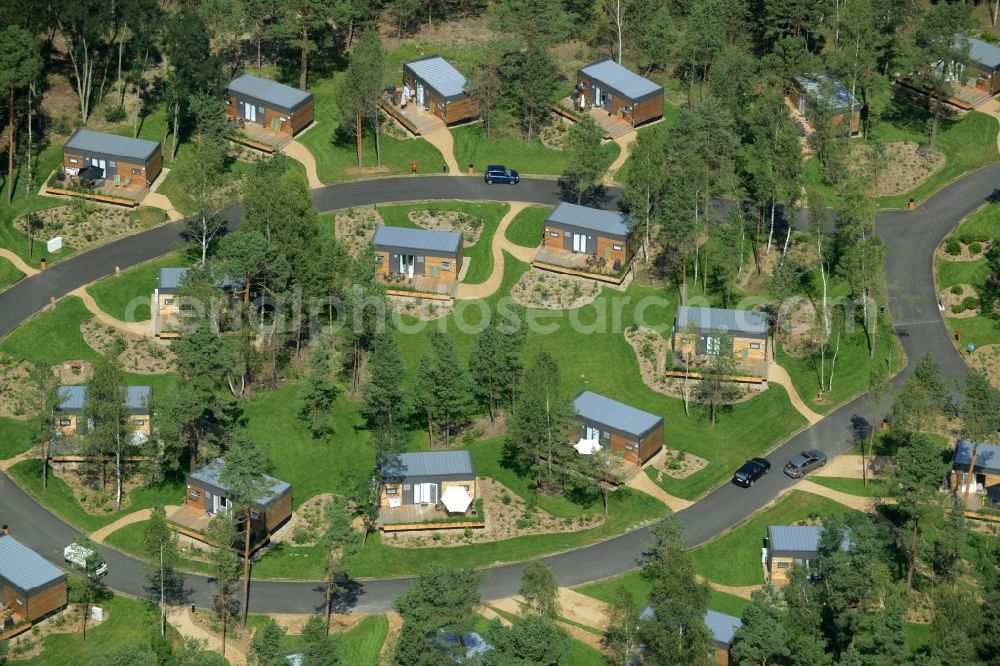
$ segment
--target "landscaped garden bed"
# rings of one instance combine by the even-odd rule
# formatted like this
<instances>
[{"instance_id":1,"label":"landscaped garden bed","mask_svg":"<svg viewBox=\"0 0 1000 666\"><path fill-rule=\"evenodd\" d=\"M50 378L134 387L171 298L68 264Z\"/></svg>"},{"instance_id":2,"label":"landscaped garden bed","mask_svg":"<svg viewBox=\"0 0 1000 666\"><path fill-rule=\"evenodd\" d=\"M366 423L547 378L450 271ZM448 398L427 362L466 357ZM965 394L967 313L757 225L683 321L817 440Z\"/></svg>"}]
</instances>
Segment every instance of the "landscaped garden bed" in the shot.
<instances>
[{"instance_id":1,"label":"landscaped garden bed","mask_svg":"<svg viewBox=\"0 0 1000 666\"><path fill-rule=\"evenodd\" d=\"M384 222L378 210L373 206L366 206L357 208L351 208L335 213L334 220L335 234L337 241L344 245L352 256L358 256L366 247L370 246L376 228Z\"/></svg>"},{"instance_id":2,"label":"landscaped garden bed","mask_svg":"<svg viewBox=\"0 0 1000 666\"><path fill-rule=\"evenodd\" d=\"M977 293L971 285L965 284L960 284L952 286L941 292L940 298L949 317L956 318L971 318L980 314L980 304Z\"/></svg>"},{"instance_id":3,"label":"landscaped garden bed","mask_svg":"<svg viewBox=\"0 0 1000 666\"><path fill-rule=\"evenodd\" d=\"M991 344L977 347L973 354L967 355L966 360L970 366L983 372L993 385L1000 389L1000 344Z\"/></svg>"},{"instance_id":4,"label":"landscaped garden bed","mask_svg":"<svg viewBox=\"0 0 1000 666\"><path fill-rule=\"evenodd\" d=\"M484 220L480 217L457 210L441 210L431 205L425 210L410 211L409 219L419 227L430 230L443 231L454 231L461 232L466 246L473 245L477 243L484 228Z\"/></svg>"},{"instance_id":5,"label":"landscaped garden bed","mask_svg":"<svg viewBox=\"0 0 1000 666\"><path fill-rule=\"evenodd\" d=\"M139 374L161 374L175 371L175 356L169 345L161 344L147 337L125 332L107 325L94 318L84 321L80 326L80 331L87 344L100 354L114 352L121 362L124 371Z\"/></svg>"},{"instance_id":6,"label":"landscaped garden bed","mask_svg":"<svg viewBox=\"0 0 1000 666\"><path fill-rule=\"evenodd\" d=\"M878 179L873 188L875 196L891 196L903 194L914 189L923 183L943 167L946 161L946 155L941 150L930 150L925 146L913 141L897 141L884 144L884 152L881 158L884 162ZM870 159L866 145L854 145L850 162L852 170L860 170L868 167Z\"/></svg>"},{"instance_id":7,"label":"landscaped garden bed","mask_svg":"<svg viewBox=\"0 0 1000 666\"><path fill-rule=\"evenodd\" d=\"M656 470L649 472L654 481L661 482L663 475L676 479L684 479L700 471L708 466L709 462L705 459L682 450L664 449L662 456L656 456L651 466L646 470Z\"/></svg>"},{"instance_id":8,"label":"landscaped garden bed","mask_svg":"<svg viewBox=\"0 0 1000 666\"><path fill-rule=\"evenodd\" d=\"M134 211L120 210L97 205L84 201L76 200L67 205L47 209L19 217L14 222L15 229L23 234L28 235L29 215L34 215L42 226L34 231L35 238L42 241L61 235L63 244L79 250L84 250L112 239L135 232L162 222L166 219L165 213L158 209L144 208Z\"/></svg>"},{"instance_id":9,"label":"landscaped garden bed","mask_svg":"<svg viewBox=\"0 0 1000 666\"><path fill-rule=\"evenodd\" d=\"M594 302L603 288L595 282L581 277L555 274L535 268L524 272L511 290L511 297L518 303L526 307L562 310L575 309Z\"/></svg>"},{"instance_id":10,"label":"landscaped garden bed","mask_svg":"<svg viewBox=\"0 0 1000 666\"><path fill-rule=\"evenodd\" d=\"M31 379L32 365L26 361L21 361L7 354L0 353L0 417L5 417L17 419L26 419L36 415L45 397L40 393L35 382Z\"/></svg>"},{"instance_id":11,"label":"landscaped garden bed","mask_svg":"<svg viewBox=\"0 0 1000 666\"><path fill-rule=\"evenodd\" d=\"M433 321L450 315L454 310L454 300L435 300L401 296L389 296L386 301L395 312L424 321Z\"/></svg>"}]
</instances>

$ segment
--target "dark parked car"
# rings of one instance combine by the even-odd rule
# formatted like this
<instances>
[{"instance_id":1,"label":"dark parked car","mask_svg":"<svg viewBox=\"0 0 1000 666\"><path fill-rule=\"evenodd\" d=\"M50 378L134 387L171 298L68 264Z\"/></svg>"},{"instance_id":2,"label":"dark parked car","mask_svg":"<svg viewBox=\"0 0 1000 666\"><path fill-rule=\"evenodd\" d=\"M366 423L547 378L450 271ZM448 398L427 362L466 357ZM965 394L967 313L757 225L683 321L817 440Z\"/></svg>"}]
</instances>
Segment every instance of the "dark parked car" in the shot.
<instances>
[{"instance_id":1,"label":"dark parked car","mask_svg":"<svg viewBox=\"0 0 1000 666\"><path fill-rule=\"evenodd\" d=\"M735 473L733 477L733 483L745 487L749 487L753 486L756 480L768 473L771 464L766 459L760 458L753 458L744 463Z\"/></svg>"},{"instance_id":2,"label":"dark parked car","mask_svg":"<svg viewBox=\"0 0 1000 666\"><path fill-rule=\"evenodd\" d=\"M484 179L487 184L500 183L504 183L515 184L519 182L519 176L518 172L500 165L489 165L484 174Z\"/></svg>"},{"instance_id":3,"label":"dark parked car","mask_svg":"<svg viewBox=\"0 0 1000 666\"><path fill-rule=\"evenodd\" d=\"M791 459L785 466L783 471L792 478L800 478L817 468L825 466L827 462L827 458L825 454L817 450L812 450L804 451Z\"/></svg>"}]
</instances>

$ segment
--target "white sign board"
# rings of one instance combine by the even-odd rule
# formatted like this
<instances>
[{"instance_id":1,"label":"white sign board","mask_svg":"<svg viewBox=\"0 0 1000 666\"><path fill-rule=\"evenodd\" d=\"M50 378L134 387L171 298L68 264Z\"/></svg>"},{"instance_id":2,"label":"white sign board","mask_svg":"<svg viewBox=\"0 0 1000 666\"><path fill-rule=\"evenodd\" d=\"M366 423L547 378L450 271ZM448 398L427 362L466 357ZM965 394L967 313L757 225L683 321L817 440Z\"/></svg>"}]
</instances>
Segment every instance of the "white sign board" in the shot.
<instances>
[{"instance_id":1,"label":"white sign board","mask_svg":"<svg viewBox=\"0 0 1000 666\"><path fill-rule=\"evenodd\" d=\"M94 606L91 609L91 619L96 622L104 622L104 610L102 607Z\"/></svg>"},{"instance_id":2,"label":"white sign board","mask_svg":"<svg viewBox=\"0 0 1000 666\"><path fill-rule=\"evenodd\" d=\"M47 252L52 253L61 250L63 244L61 236L57 236L47 241Z\"/></svg>"}]
</instances>

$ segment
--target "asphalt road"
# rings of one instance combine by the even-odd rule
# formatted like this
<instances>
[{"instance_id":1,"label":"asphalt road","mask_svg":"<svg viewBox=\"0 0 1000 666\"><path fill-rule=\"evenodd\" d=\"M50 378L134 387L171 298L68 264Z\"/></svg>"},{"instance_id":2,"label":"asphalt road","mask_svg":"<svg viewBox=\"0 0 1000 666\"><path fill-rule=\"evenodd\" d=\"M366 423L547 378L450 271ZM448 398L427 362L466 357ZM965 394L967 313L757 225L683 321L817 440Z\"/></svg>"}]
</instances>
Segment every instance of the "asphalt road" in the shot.
<instances>
[{"instance_id":1,"label":"asphalt road","mask_svg":"<svg viewBox=\"0 0 1000 666\"><path fill-rule=\"evenodd\" d=\"M896 381L900 382L921 355L931 353L942 363L945 376L952 379L968 369L951 344L936 305L932 273L933 253L938 243L961 219L992 196L1000 176L1000 164L967 175L943 190L915 211L887 211L879 215L876 228L888 247L885 277L890 311L910 364ZM678 515L689 547L698 545L740 522L795 482L779 472L786 460L805 448L819 448L832 457L854 446L858 424L866 418L868 409L862 397L839 408L814 426L799 432L768 456L775 471L747 490L726 483ZM51 300L112 272L161 255L179 240L179 225L172 224L129 237L61 262L46 272L23 280L0 295L0 336L6 335L25 319L42 309ZM434 199L517 200L553 205L561 198L557 182L548 179L524 179L518 186L486 185L480 178L434 176L368 180L326 186L313 191L317 209L326 211L371 204ZM599 543L544 558L562 585L575 585L624 573L636 567L651 538L648 526ZM61 550L78 532L30 498L4 475L0 475L0 519L27 545L61 565ZM252 584L250 612L315 612L323 606L322 589L318 582L258 582ZM384 612L409 584L409 579L359 581L354 589L353 611ZM143 564L117 551L101 547L110 567L107 582L111 588L133 595L143 595ZM522 565L512 564L489 568L481 592L487 600L516 594ZM186 580L189 602L209 606L211 582L203 576L187 575ZM621 191L612 188L598 205L615 208Z\"/></svg>"}]
</instances>

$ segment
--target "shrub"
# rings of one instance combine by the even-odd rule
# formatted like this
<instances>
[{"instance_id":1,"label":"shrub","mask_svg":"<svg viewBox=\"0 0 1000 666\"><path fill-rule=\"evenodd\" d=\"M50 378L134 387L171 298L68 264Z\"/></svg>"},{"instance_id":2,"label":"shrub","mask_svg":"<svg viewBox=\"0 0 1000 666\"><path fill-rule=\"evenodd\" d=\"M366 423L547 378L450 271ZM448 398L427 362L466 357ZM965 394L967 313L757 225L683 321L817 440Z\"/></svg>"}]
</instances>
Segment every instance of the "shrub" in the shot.
<instances>
[{"instance_id":1,"label":"shrub","mask_svg":"<svg viewBox=\"0 0 1000 666\"><path fill-rule=\"evenodd\" d=\"M975 240L975 236L970 233L966 232L958 235L958 239L962 244L968 245Z\"/></svg>"},{"instance_id":2,"label":"shrub","mask_svg":"<svg viewBox=\"0 0 1000 666\"><path fill-rule=\"evenodd\" d=\"M964 305L960 303L955 305L951 307L951 309L954 314L959 314L965 311L966 309Z\"/></svg>"},{"instance_id":3,"label":"shrub","mask_svg":"<svg viewBox=\"0 0 1000 666\"><path fill-rule=\"evenodd\" d=\"M438 542L442 540L443 536L440 532L434 531L431 536L434 541Z\"/></svg>"},{"instance_id":4,"label":"shrub","mask_svg":"<svg viewBox=\"0 0 1000 666\"><path fill-rule=\"evenodd\" d=\"M968 245L969 252L973 254L979 254L982 250L982 245L979 241L974 241Z\"/></svg>"},{"instance_id":5,"label":"shrub","mask_svg":"<svg viewBox=\"0 0 1000 666\"><path fill-rule=\"evenodd\" d=\"M967 310L972 310L977 309L981 306L978 298L973 296L969 296L962 299L961 305Z\"/></svg>"},{"instance_id":6,"label":"shrub","mask_svg":"<svg viewBox=\"0 0 1000 666\"><path fill-rule=\"evenodd\" d=\"M961 246L958 239L953 237L949 237L946 241L945 250L949 255L957 256L957 255L961 254Z\"/></svg>"},{"instance_id":7,"label":"shrub","mask_svg":"<svg viewBox=\"0 0 1000 666\"><path fill-rule=\"evenodd\" d=\"M512 500L511 496L506 492L505 491L501 497L501 501L505 506L511 504Z\"/></svg>"},{"instance_id":8,"label":"shrub","mask_svg":"<svg viewBox=\"0 0 1000 666\"><path fill-rule=\"evenodd\" d=\"M515 527L520 530L521 529L525 529L531 526L531 521L524 517L518 517L515 521Z\"/></svg>"},{"instance_id":9,"label":"shrub","mask_svg":"<svg viewBox=\"0 0 1000 666\"><path fill-rule=\"evenodd\" d=\"M108 107L104 110L105 120L110 123L117 123L125 121L127 118L127 112L123 106L119 105L120 106Z\"/></svg>"},{"instance_id":10,"label":"shrub","mask_svg":"<svg viewBox=\"0 0 1000 666\"><path fill-rule=\"evenodd\" d=\"M955 295L959 295L963 293L964 289L961 285L955 285L950 289L951 293Z\"/></svg>"}]
</instances>

